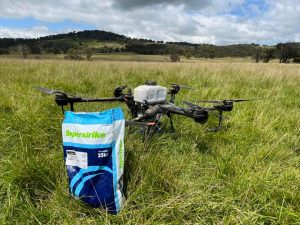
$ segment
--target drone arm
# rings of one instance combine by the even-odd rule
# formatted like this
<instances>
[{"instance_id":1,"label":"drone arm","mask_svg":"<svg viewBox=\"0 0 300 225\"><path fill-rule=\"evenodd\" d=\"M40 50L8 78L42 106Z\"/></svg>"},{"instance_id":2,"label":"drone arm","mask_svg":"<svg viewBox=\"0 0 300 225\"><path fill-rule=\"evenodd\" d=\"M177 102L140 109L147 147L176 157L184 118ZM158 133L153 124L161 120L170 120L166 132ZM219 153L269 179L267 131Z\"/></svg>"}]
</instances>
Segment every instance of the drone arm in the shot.
<instances>
[{"instance_id":1,"label":"drone arm","mask_svg":"<svg viewBox=\"0 0 300 225\"><path fill-rule=\"evenodd\" d=\"M143 122L128 120L130 121L125 121L125 125L128 126L153 126L154 124L155 123L147 122Z\"/></svg>"},{"instance_id":2,"label":"drone arm","mask_svg":"<svg viewBox=\"0 0 300 225\"><path fill-rule=\"evenodd\" d=\"M169 115L173 114L185 116L190 117L188 113L183 109L181 110L172 108L168 110L168 113Z\"/></svg>"},{"instance_id":3,"label":"drone arm","mask_svg":"<svg viewBox=\"0 0 300 225\"><path fill-rule=\"evenodd\" d=\"M173 105L172 106L165 104L167 105L162 105L160 106L163 111L168 115L174 114L190 117L192 117L189 112L190 111L183 108Z\"/></svg>"},{"instance_id":4,"label":"drone arm","mask_svg":"<svg viewBox=\"0 0 300 225\"><path fill-rule=\"evenodd\" d=\"M68 97L70 96L60 94L56 94L55 99L57 105L62 106L62 110L64 113L64 111L63 107L69 104L70 106L70 110L73 111L74 111L74 105L75 103L86 102L105 102L122 101L126 101L126 96L115 97L107 98L83 98L74 96Z\"/></svg>"},{"instance_id":5,"label":"drone arm","mask_svg":"<svg viewBox=\"0 0 300 225\"><path fill-rule=\"evenodd\" d=\"M104 98L75 98L74 101L71 97L70 100L70 101L77 102L107 102L120 101L124 100L124 97L122 96L118 97Z\"/></svg>"},{"instance_id":6,"label":"drone arm","mask_svg":"<svg viewBox=\"0 0 300 225\"><path fill-rule=\"evenodd\" d=\"M202 124L207 122L208 118L208 109L204 108L188 108L190 109L183 108L173 105L163 105L161 106L164 111L165 115L166 114L172 115L170 114L175 114L191 118L195 120L195 122L200 123Z\"/></svg>"},{"instance_id":7,"label":"drone arm","mask_svg":"<svg viewBox=\"0 0 300 225\"><path fill-rule=\"evenodd\" d=\"M161 110L161 107L159 105L155 105L155 106L146 110L145 114L144 114L133 119L132 121L141 121L155 117Z\"/></svg>"}]
</instances>

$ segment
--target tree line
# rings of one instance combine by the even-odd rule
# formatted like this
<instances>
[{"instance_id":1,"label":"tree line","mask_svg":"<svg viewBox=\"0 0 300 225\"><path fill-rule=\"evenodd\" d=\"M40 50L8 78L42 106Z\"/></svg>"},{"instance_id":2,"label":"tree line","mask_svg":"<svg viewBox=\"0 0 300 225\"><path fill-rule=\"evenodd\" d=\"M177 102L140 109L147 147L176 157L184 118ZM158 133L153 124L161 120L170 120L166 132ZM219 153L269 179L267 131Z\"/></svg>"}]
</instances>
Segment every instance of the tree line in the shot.
<instances>
[{"instance_id":1,"label":"tree line","mask_svg":"<svg viewBox=\"0 0 300 225\"><path fill-rule=\"evenodd\" d=\"M138 54L155 55L161 55L182 56L189 58L193 57L198 58L212 58L235 57L252 57L255 62L268 62L273 59L278 58L281 63L296 62L300 62L300 43L291 42L285 43L279 43L273 46L261 46L257 44L240 44L220 46L209 44L195 44L184 42L172 42L154 41L150 39L141 39L131 38L110 32L95 30L91 31L86 31L72 32L65 34L52 35L35 39L9 38L0 38L0 54L22 54L25 58L30 54L65 54L67 58L79 59L78 55L90 55L98 53L106 53L110 54L124 52L130 52ZM109 42L116 43L116 45L108 46L98 46L88 45L92 42L102 43Z\"/></svg>"}]
</instances>

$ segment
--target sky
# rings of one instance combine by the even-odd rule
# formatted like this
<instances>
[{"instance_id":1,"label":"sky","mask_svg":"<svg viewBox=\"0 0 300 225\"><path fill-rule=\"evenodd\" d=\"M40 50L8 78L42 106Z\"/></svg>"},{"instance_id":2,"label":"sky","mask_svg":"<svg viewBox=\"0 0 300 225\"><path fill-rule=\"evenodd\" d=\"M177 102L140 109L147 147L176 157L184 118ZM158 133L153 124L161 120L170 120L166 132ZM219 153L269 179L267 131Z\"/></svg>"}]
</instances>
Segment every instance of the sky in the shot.
<instances>
[{"instance_id":1,"label":"sky","mask_svg":"<svg viewBox=\"0 0 300 225\"><path fill-rule=\"evenodd\" d=\"M221 45L244 43L273 44L290 41L300 41L300 0L172 0L57 0L0 0L0 37L14 37L34 38L51 34L66 33L71 31L90 30L102 30L109 31L135 38L144 38L159 41L184 41L194 43L207 43Z\"/></svg>"}]
</instances>

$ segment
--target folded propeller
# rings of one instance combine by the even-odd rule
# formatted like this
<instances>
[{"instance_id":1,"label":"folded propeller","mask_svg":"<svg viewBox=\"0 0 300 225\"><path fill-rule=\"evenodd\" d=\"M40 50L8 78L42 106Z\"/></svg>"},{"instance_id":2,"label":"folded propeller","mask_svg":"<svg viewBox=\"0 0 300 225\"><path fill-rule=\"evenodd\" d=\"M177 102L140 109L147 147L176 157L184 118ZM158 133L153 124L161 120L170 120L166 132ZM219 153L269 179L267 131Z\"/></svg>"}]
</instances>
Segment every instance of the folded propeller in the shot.
<instances>
[{"instance_id":1,"label":"folded propeller","mask_svg":"<svg viewBox=\"0 0 300 225\"><path fill-rule=\"evenodd\" d=\"M170 83L170 84L172 87L173 88L185 89L190 90L195 90L195 89L191 87L186 85L182 85L174 83Z\"/></svg>"},{"instance_id":2,"label":"folded propeller","mask_svg":"<svg viewBox=\"0 0 300 225\"><path fill-rule=\"evenodd\" d=\"M209 103L222 104L222 103L224 104L242 102L250 101L263 100L261 99L226 99L222 100L198 100L194 102L198 102Z\"/></svg>"}]
</instances>

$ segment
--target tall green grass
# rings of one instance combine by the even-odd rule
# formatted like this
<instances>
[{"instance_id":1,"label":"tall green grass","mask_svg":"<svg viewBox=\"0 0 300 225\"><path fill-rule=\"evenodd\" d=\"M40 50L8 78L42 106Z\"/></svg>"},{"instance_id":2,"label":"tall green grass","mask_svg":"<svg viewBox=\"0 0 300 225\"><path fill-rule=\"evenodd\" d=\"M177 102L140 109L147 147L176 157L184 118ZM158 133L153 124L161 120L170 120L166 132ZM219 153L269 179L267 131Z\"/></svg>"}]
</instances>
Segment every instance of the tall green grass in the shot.
<instances>
[{"instance_id":1,"label":"tall green grass","mask_svg":"<svg viewBox=\"0 0 300 225\"><path fill-rule=\"evenodd\" d=\"M300 220L300 145L299 141L300 127L300 101L299 97L300 75L300 67L296 65L260 64L224 62L178 63L87 62L15 60L0 59L0 66L0 201L0 224L184 224L189 223L210 224L297 224ZM173 82L193 86L197 91L183 90L178 96L178 102L188 100L235 98L239 97L254 98L266 98L261 101L237 104L233 112L229 114L222 131L217 133L207 132L207 128L216 125L217 118L211 118L207 125L196 124L189 118L175 117L177 139L171 134L166 133L144 144L138 134L127 134L125 143L126 155L126 174L128 199L121 213L116 216L106 214L103 210L90 208L69 195L61 145L61 124L63 117L60 109L55 104L52 97L47 97L35 90L33 86L42 86L63 90L76 95L96 97L110 97L115 86L124 84L134 87L149 79L154 80L163 85ZM75 105L78 111L100 111L119 104L90 104Z\"/></svg>"}]
</instances>

